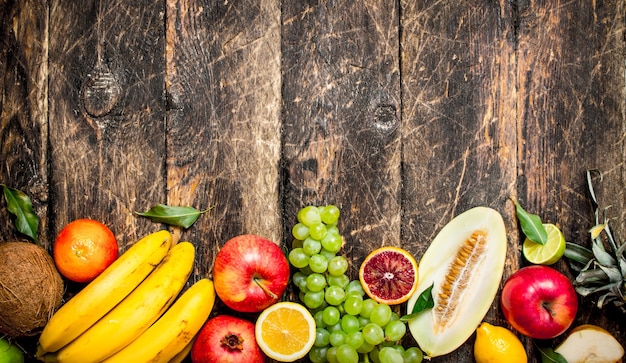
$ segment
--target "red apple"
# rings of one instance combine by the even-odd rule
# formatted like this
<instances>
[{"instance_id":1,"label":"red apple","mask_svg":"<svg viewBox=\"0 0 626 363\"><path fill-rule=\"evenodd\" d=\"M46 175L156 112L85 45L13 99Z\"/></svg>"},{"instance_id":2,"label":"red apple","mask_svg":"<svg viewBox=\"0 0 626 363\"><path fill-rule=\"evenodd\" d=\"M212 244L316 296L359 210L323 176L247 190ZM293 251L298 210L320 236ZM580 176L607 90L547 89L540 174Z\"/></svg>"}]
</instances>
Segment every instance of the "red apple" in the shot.
<instances>
[{"instance_id":1,"label":"red apple","mask_svg":"<svg viewBox=\"0 0 626 363\"><path fill-rule=\"evenodd\" d=\"M290 266L281 248L273 242L262 237L250 234L235 237L226 242L216 256L213 271L213 276L216 292L220 299L231 309L241 312L259 312L278 301L286 289L290 275Z\"/></svg>"},{"instance_id":2,"label":"red apple","mask_svg":"<svg viewBox=\"0 0 626 363\"><path fill-rule=\"evenodd\" d=\"M194 363L228 363L232 362L263 363L266 358L256 343L254 328L255 330L255 324L247 320L226 315L219 315L208 320L199 332L192 346L191 355L191 361Z\"/></svg>"},{"instance_id":3,"label":"red apple","mask_svg":"<svg viewBox=\"0 0 626 363\"><path fill-rule=\"evenodd\" d=\"M542 265L533 265L521 269L512 274L506 281L501 294L501 306L505 317L512 327L521 333L532 338L541 339L548 339L556 337L566 331L574 320L578 307L578 300L574 287L567 277L553 268Z\"/></svg>"}]
</instances>

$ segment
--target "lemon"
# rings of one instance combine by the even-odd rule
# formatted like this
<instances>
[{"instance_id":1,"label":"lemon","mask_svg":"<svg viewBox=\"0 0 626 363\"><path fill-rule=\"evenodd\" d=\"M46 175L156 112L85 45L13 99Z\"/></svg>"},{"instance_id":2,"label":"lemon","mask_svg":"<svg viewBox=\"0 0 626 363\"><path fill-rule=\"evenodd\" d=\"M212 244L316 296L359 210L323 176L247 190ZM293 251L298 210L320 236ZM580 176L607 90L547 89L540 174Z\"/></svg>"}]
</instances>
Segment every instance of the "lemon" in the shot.
<instances>
[{"instance_id":1,"label":"lemon","mask_svg":"<svg viewBox=\"0 0 626 363\"><path fill-rule=\"evenodd\" d=\"M566 247L566 242L562 233L554 224L543 224L544 227L547 233L547 241L544 245L531 241L527 237L525 240L522 247L522 251L524 256L530 263L544 265L550 265L556 263L564 254Z\"/></svg>"},{"instance_id":2,"label":"lemon","mask_svg":"<svg viewBox=\"0 0 626 363\"><path fill-rule=\"evenodd\" d=\"M526 352L523 345L516 335L504 327L492 325L486 322L482 322L476 330L476 338L474 346L474 355L477 363L499 363L503 362L512 363L525 363L528 361Z\"/></svg>"}]
</instances>

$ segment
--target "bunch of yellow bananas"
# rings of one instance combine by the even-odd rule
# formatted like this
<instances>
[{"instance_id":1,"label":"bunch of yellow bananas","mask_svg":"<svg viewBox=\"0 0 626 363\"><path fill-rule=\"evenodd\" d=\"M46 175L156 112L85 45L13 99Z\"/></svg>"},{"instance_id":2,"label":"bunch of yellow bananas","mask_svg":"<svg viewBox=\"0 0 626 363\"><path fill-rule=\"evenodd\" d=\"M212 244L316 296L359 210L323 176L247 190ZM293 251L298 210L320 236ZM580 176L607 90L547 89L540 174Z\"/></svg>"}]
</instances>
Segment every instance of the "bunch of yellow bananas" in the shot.
<instances>
[{"instance_id":1,"label":"bunch of yellow bananas","mask_svg":"<svg viewBox=\"0 0 626 363\"><path fill-rule=\"evenodd\" d=\"M44 328L38 343L37 358L46 362L70 363L109 362L167 362L182 358L191 346L192 340L209 316L215 301L213 281L205 278L196 282L177 298L192 272L196 249L190 242L181 242L172 246L172 235L166 230L160 230L139 240L123 254L101 274L59 309Z\"/></svg>"}]
</instances>

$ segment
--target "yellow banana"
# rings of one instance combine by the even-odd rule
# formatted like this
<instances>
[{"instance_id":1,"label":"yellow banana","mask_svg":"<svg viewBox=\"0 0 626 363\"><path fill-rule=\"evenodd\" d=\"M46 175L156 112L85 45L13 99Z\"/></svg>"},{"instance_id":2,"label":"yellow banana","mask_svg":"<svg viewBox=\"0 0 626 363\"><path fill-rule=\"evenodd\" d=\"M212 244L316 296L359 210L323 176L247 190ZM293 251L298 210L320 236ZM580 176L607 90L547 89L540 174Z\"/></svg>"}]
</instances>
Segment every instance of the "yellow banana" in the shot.
<instances>
[{"instance_id":1,"label":"yellow banana","mask_svg":"<svg viewBox=\"0 0 626 363\"><path fill-rule=\"evenodd\" d=\"M178 299L156 322L134 341L107 359L102 363L155 362L169 362L187 347L201 328L209 316L215 301L215 292L212 280L204 278L194 284L178 298Z\"/></svg>"},{"instance_id":2,"label":"yellow banana","mask_svg":"<svg viewBox=\"0 0 626 363\"><path fill-rule=\"evenodd\" d=\"M174 356L169 362L170 363L182 363L184 360L190 353L193 347L193 344L195 340L195 336L183 349L183 350Z\"/></svg>"},{"instance_id":3,"label":"yellow banana","mask_svg":"<svg viewBox=\"0 0 626 363\"><path fill-rule=\"evenodd\" d=\"M184 286L192 271L194 259L194 246L188 242L180 242L172 247L161 263L156 268L136 289L94 325L70 343L57 352L44 357L46 362L71 363L79 363L99 362L126 346L140 335L168 309Z\"/></svg>"},{"instance_id":4,"label":"yellow banana","mask_svg":"<svg viewBox=\"0 0 626 363\"><path fill-rule=\"evenodd\" d=\"M84 332L135 289L154 269L162 260L170 248L172 241L172 235L166 230L160 230L144 237L134 244L97 277L66 303L55 313L44 328L38 342L37 356L41 357L44 353L57 351Z\"/></svg>"}]
</instances>

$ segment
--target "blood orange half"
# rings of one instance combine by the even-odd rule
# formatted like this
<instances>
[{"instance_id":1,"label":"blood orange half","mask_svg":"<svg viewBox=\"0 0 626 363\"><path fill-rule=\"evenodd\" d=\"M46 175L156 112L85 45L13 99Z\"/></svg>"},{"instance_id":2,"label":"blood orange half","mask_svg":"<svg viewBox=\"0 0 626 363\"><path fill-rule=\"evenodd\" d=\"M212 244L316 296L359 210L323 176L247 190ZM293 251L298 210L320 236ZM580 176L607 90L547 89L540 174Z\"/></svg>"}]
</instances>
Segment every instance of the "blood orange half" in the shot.
<instances>
[{"instance_id":1,"label":"blood orange half","mask_svg":"<svg viewBox=\"0 0 626 363\"><path fill-rule=\"evenodd\" d=\"M361 265L359 273L359 278L364 289L368 296L377 302L392 305L400 304L408 300L417 287L418 279L418 265L413 256L407 251L401 248L390 246L385 246L372 251L365 259Z\"/></svg>"}]
</instances>

